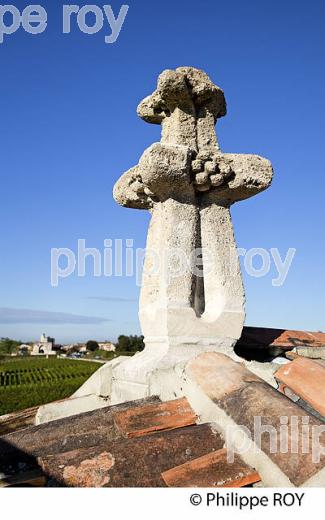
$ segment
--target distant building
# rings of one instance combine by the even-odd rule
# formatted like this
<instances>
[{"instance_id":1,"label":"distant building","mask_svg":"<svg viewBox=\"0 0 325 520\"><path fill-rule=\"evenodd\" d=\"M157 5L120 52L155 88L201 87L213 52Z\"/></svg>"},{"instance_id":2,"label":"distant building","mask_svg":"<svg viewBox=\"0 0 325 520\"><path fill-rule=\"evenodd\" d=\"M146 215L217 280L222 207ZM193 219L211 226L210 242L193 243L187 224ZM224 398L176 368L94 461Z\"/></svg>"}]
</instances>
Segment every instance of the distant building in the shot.
<instances>
[{"instance_id":1,"label":"distant building","mask_svg":"<svg viewBox=\"0 0 325 520\"><path fill-rule=\"evenodd\" d=\"M99 348L99 350L101 350L109 352L115 352L116 348L114 344L110 342L100 342L99 344L98 342Z\"/></svg>"},{"instance_id":2,"label":"distant building","mask_svg":"<svg viewBox=\"0 0 325 520\"><path fill-rule=\"evenodd\" d=\"M76 344L64 344L66 345L62 345L61 350L65 352L69 352L74 350L76 348Z\"/></svg>"},{"instance_id":3,"label":"distant building","mask_svg":"<svg viewBox=\"0 0 325 520\"><path fill-rule=\"evenodd\" d=\"M87 351L85 344L81 343L76 343L72 344L68 344L61 346L61 350L68 353L75 352L86 353Z\"/></svg>"},{"instance_id":4,"label":"distant building","mask_svg":"<svg viewBox=\"0 0 325 520\"><path fill-rule=\"evenodd\" d=\"M32 351L33 347L30 345L25 344L21 344L18 348L18 354L21 355L27 355Z\"/></svg>"},{"instance_id":5,"label":"distant building","mask_svg":"<svg viewBox=\"0 0 325 520\"><path fill-rule=\"evenodd\" d=\"M41 336L40 341L33 344L33 348L31 354L32 355L55 355L56 353L53 349L55 341L55 339L54 338L48 337L43 333Z\"/></svg>"}]
</instances>

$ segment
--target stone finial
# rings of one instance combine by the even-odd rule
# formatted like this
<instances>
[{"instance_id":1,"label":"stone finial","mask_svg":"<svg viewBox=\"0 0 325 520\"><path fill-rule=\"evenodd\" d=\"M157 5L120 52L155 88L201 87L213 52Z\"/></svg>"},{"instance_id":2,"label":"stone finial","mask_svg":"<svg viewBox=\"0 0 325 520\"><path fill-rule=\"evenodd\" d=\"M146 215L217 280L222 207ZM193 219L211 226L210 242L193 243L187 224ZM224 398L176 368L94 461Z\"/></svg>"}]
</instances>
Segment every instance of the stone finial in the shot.
<instances>
[{"instance_id":1,"label":"stone finial","mask_svg":"<svg viewBox=\"0 0 325 520\"><path fill-rule=\"evenodd\" d=\"M226 104L223 91L217 86L213 84L207 74L200 70L189 67L182 67L175 70L166 70L160 74L158 79L157 88L152 95L147 97L139 104L137 112L140 117L149 123L160 124L177 108L189 112L195 117L202 117L208 112L213 115L215 121L220 117L226 115Z\"/></svg>"},{"instance_id":2,"label":"stone finial","mask_svg":"<svg viewBox=\"0 0 325 520\"><path fill-rule=\"evenodd\" d=\"M114 198L120 204L127 207L150 210L152 215L148 233L139 309L139 316L146 347L142 353L117 367L114 373L116 384L115 399L127 399L132 395L145 395L150 390L149 379L158 366L172 366L180 360L188 359L203 351L213 351L232 348L241 334L245 317L245 298L230 212L231 204L254 195L266 189L271 183L273 171L270 161L256 155L221 153L214 125L218 119L226 114L226 103L222 90L214 84L204 72L191 67L182 67L175 70L166 70L159 76L156 90L142 101L138 108L138 115L149 123L162 124L161 141L152 145L144 152L138 164L122 175L114 188ZM198 262L192 260L200 252Z\"/></svg>"},{"instance_id":3,"label":"stone finial","mask_svg":"<svg viewBox=\"0 0 325 520\"><path fill-rule=\"evenodd\" d=\"M142 101L138 107L138 115L147 122L162 125L162 141L153 145L146 150L140 160L139 164L124 174L114 188L114 197L119 204L133 208L150 209L155 203L171 198L182 201L216 202L230 205L238 200L247 198L267 188L272 180L272 170L270 162L258 156L230 154L221 154L215 130L215 124L218 119L226 114L226 103L223 91L213 83L203 71L189 67L182 67L175 70L167 70L161 73L158 79L156 90Z\"/></svg>"}]
</instances>

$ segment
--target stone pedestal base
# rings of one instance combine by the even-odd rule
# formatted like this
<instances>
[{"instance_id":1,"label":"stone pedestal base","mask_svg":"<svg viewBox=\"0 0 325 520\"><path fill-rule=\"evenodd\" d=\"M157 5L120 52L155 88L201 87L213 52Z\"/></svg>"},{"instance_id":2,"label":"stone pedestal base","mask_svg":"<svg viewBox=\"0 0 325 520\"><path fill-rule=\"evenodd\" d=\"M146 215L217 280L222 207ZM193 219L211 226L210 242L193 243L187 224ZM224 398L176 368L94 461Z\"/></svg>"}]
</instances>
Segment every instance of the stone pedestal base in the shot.
<instances>
[{"instance_id":1,"label":"stone pedestal base","mask_svg":"<svg viewBox=\"0 0 325 520\"><path fill-rule=\"evenodd\" d=\"M234 359L239 360L232 348L236 341L230 338L198 340L197 338L192 338L190 343L184 343L184 338L173 338L174 344L167 343L166 338L160 338L160 341L148 339L145 350L131 357L121 356L100 367L69 399L47 404L40 407L36 416L36 423L39 424L99 408L103 406L112 405L156 395L169 394L168 400L180 395L177 391L170 390L166 391L165 387L170 389L174 387L178 388L176 373L176 368L183 367L192 359L205 352L219 352L228 354ZM169 379L171 374L175 374L175 381ZM165 385L165 374L169 385Z\"/></svg>"},{"instance_id":2,"label":"stone pedestal base","mask_svg":"<svg viewBox=\"0 0 325 520\"><path fill-rule=\"evenodd\" d=\"M197 340L196 338L192 338L190 343L184 343L184 338L173 338L175 345L169 344L165 338L161 338L161 341L153 340L154 341L147 340L145 350L119 363L112 373L112 383L110 400L111 404L117 404L124 401L147 397L153 394L153 381L157 372L164 374L168 371L173 371L176 366L185 364L191 359L196 357L203 352L215 351L227 353L231 352L236 340L224 338L216 342L216 339Z\"/></svg>"}]
</instances>

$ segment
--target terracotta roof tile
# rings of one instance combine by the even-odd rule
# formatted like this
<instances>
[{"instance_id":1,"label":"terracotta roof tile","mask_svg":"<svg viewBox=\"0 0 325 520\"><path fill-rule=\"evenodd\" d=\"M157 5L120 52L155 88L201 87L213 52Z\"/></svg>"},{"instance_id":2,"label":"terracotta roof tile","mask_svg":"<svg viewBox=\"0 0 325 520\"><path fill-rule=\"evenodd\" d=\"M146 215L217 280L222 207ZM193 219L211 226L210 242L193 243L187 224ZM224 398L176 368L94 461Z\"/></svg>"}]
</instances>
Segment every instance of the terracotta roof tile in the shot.
<instances>
[{"instance_id":1,"label":"terracotta roof tile","mask_svg":"<svg viewBox=\"0 0 325 520\"><path fill-rule=\"evenodd\" d=\"M114 412L124 410L142 404L158 404L162 401L157 397L153 396L145 399L129 402L94 410L36 426L32 426L0 437L0 449L1 453L0 464L0 473L7 474L11 472L15 473L16 469L22 464L31 469L37 466L36 458L41 455L45 456L103 444L122 436L120 432L116 427L114 421Z\"/></svg>"},{"instance_id":2,"label":"terracotta roof tile","mask_svg":"<svg viewBox=\"0 0 325 520\"><path fill-rule=\"evenodd\" d=\"M0 485L44 485L44 476L51 479L52 485L91 487L136 487L157 486L239 487L249 485L259 480L259 475L236 455L233 465L227 462L224 440L216 430L216 425L204 424L196 425L196 415L185 398L162 403L158 397L151 397L146 399L110 406L36 426L28 426L22 430L0 437ZM253 438L256 417L261 418L261 424L270 426L279 432L281 416L298 418L298 445L302 446L300 429L303 418L308 414L310 437L313 427L323 424L310 414L308 403L324 413L324 387L325 361L304 359L299 356L291 363L281 367L277 373L278 380L295 394L300 396L309 411L307 412L245 368L244 364L235 362L226 355L209 352L200 355L189 363L186 371L191 380L221 409L237 424L247 427ZM260 447L294 485L301 485L325 466L324 456L319 463L312 461L312 453L271 451L267 436L262 436ZM22 422L30 420L30 410L21 412Z\"/></svg>"},{"instance_id":3,"label":"terracotta roof tile","mask_svg":"<svg viewBox=\"0 0 325 520\"><path fill-rule=\"evenodd\" d=\"M162 477L166 484L171 487L243 487L260 481L260 477L258 473L244 462L237 454L231 463L227 461L227 451L225 448L208 454L162 473Z\"/></svg>"},{"instance_id":4,"label":"terracotta roof tile","mask_svg":"<svg viewBox=\"0 0 325 520\"><path fill-rule=\"evenodd\" d=\"M34 424L36 414L39 406L34 407L18 411L8 414L0 416L0 435L5 435L5 434L25 428Z\"/></svg>"},{"instance_id":5,"label":"terracotta roof tile","mask_svg":"<svg viewBox=\"0 0 325 520\"><path fill-rule=\"evenodd\" d=\"M297 346L325 346L325 333L280 329L265 328L259 327L246 327L243 328L243 332L238 344L242 346L246 345L251 346L254 344L258 345L273 346L279 346L279 347L291 349Z\"/></svg>"},{"instance_id":6,"label":"terracotta roof tile","mask_svg":"<svg viewBox=\"0 0 325 520\"><path fill-rule=\"evenodd\" d=\"M320 462L314 463L312 452L306 453L302 450L304 432L301 420L308 415L306 411L273 388L260 378L251 372L240 363L234 361L226 355L212 352L202 354L190 362L187 368L187 373L191 380L197 384L208 397L239 425L246 426L253 437L255 430L255 418L260 416L262 424L272 427L277 434L278 442L280 438L281 417L287 417L290 424L292 416L297 420L297 431L292 432L292 439L289 432L289 443L294 442L298 439L298 453L290 451L283 453L277 448L275 453L270 447L269 436L261 435L261 448L289 479L294 485L299 486L325 467L325 456L321 455ZM313 416L309 415L309 433L311 443L313 426L321 427L322 423ZM320 442L324 442L325 433L322 433ZM283 367L284 371L288 364Z\"/></svg>"},{"instance_id":7,"label":"terracotta roof tile","mask_svg":"<svg viewBox=\"0 0 325 520\"><path fill-rule=\"evenodd\" d=\"M41 458L40 463L45 473L59 485L85 487L164 487L165 483L161 475L167 470L213 451L222 448L224 442L208 423L155 433L157 434L139 437L123 438L98 446L82 449Z\"/></svg>"},{"instance_id":8,"label":"terracotta roof tile","mask_svg":"<svg viewBox=\"0 0 325 520\"><path fill-rule=\"evenodd\" d=\"M158 431L178 428L195 424L197 419L197 416L190 406L186 398L182 398L171 401L161 403L150 404L142 406L134 407L114 413L114 419L115 423L122 434L127 437L134 437L157 432Z\"/></svg>"},{"instance_id":9,"label":"terracotta roof tile","mask_svg":"<svg viewBox=\"0 0 325 520\"><path fill-rule=\"evenodd\" d=\"M280 391L285 392L285 388L287 387L310 405L323 416L325 416L325 365L307 358L298 357L288 364L283 366L276 372L275 376L278 381L281 382Z\"/></svg>"}]
</instances>

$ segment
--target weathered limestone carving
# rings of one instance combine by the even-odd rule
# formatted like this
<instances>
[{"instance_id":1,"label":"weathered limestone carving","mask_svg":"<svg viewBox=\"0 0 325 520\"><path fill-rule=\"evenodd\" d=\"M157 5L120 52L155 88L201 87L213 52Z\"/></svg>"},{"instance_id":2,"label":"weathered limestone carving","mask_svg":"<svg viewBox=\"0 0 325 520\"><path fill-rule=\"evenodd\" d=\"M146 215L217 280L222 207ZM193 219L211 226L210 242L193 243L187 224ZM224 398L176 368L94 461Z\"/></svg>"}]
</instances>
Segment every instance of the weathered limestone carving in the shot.
<instances>
[{"instance_id":1,"label":"weathered limestone carving","mask_svg":"<svg viewBox=\"0 0 325 520\"><path fill-rule=\"evenodd\" d=\"M193 68L183 67L165 71L159 76L157 89L140 103L137 114L146 121L163 126L161 141L150 146L143 154L138 164L122 175L114 188L114 198L119 204L131 208L146 209L151 212L141 293L139 315L146 346L145 350L130 358L121 356L104 365L67 401L45 405L40 408L36 419L37 423L45 422L100 407L120 403L157 394L164 401L185 395L207 421L216 421L209 401L187 374L186 367L192 359L212 351L226 354L239 361L232 348L241 334L244 321L244 293L230 213L230 205L265 190L271 183L273 173L270 161L255 155L221 153L215 131L216 120L226 114L226 105L223 91L211 82L206 73Z\"/></svg>"},{"instance_id":2,"label":"weathered limestone carving","mask_svg":"<svg viewBox=\"0 0 325 520\"><path fill-rule=\"evenodd\" d=\"M166 70L159 76L156 90L142 101L138 108L138 115L147 122L162 125L161 141L150 146L143 154L138 165L126 172L115 185L114 198L121 205L132 208L149 209L152 215L148 235L139 313L142 330L145 337L146 350L160 347L160 355L172 346L194 348L193 352L233 346L240 336L244 321L244 293L229 208L234 203L254 195L264 190L270 185L273 173L270 161L256 155L224 154L220 150L215 130L216 120L226 114L226 104L223 91L213 83L203 71L188 67L182 67L175 70ZM169 251L181 251L183 256L192 259L194 250L202 248L202 268L197 265L178 274L180 259ZM153 264L159 259L160 269L156 273Z\"/></svg>"}]
</instances>

